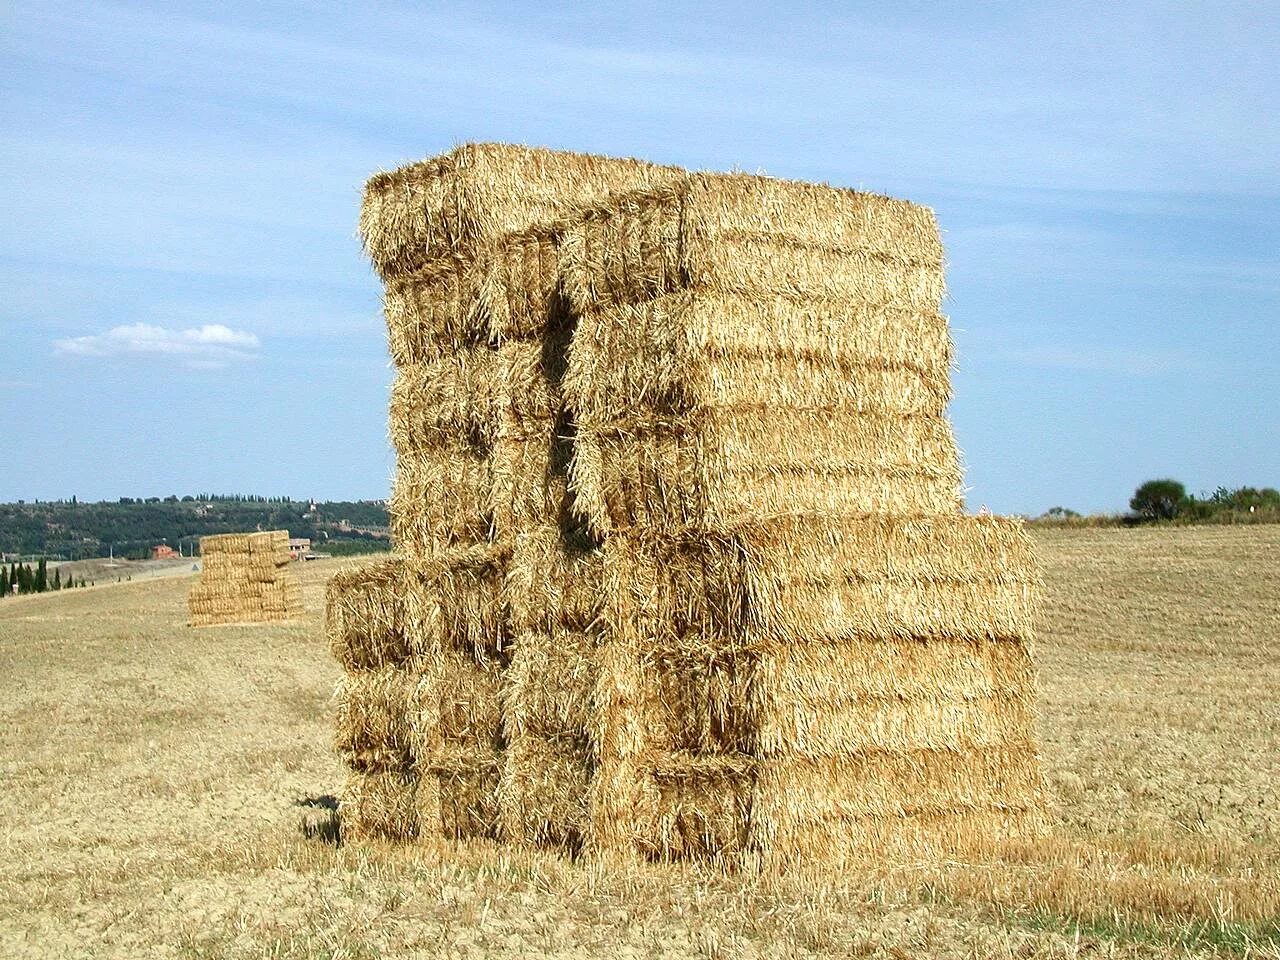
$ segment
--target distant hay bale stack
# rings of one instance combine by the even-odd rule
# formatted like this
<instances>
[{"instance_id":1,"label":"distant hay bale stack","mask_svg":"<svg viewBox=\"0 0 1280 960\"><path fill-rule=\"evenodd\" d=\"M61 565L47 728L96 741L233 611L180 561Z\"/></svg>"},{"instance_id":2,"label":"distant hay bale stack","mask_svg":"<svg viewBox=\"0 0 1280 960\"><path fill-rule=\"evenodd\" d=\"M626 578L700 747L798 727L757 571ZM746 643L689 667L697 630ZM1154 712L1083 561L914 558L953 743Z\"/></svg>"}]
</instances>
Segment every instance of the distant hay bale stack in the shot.
<instances>
[{"instance_id":1,"label":"distant hay bale stack","mask_svg":"<svg viewBox=\"0 0 1280 960\"><path fill-rule=\"evenodd\" d=\"M301 587L293 572L288 530L217 535L200 538L201 579L191 590L188 599L190 621L193 626L262 622L295 619L303 614Z\"/></svg>"}]
</instances>

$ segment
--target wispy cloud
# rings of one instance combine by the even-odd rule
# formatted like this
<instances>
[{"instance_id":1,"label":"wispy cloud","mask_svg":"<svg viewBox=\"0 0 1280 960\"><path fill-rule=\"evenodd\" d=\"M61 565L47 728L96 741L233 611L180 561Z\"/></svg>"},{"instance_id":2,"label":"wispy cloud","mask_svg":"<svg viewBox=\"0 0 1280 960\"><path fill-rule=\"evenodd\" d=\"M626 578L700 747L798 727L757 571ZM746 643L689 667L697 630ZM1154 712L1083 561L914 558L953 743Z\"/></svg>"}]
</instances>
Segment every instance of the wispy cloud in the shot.
<instances>
[{"instance_id":1,"label":"wispy cloud","mask_svg":"<svg viewBox=\"0 0 1280 960\"><path fill-rule=\"evenodd\" d=\"M259 338L251 332L234 330L222 324L206 324L200 327L178 330L142 323L114 327L106 333L54 340L55 351L60 354L93 357L165 357L178 359L188 366L200 368L215 368L224 366L231 362L256 359L260 343Z\"/></svg>"}]
</instances>

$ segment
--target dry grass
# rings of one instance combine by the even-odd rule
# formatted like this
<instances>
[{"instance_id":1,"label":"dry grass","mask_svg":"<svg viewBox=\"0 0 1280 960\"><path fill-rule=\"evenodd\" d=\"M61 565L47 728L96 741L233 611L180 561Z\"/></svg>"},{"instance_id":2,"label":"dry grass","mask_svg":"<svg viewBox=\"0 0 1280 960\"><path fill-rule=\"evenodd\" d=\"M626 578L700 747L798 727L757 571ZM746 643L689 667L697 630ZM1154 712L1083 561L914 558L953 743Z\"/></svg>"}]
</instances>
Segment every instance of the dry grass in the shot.
<instances>
[{"instance_id":1,"label":"dry grass","mask_svg":"<svg viewBox=\"0 0 1280 960\"><path fill-rule=\"evenodd\" d=\"M1274 650L1280 631L1280 526L1234 528L1037 530L1048 588L1039 634L1045 758L1062 825L1054 839L968 863L873 866L845 877L724 878L673 865L608 871L545 854L522 854L478 843L458 849L340 846L303 835L304 818L323 835L327 814L319 798L338 792L346 774L331 748L333 690L340 674L320 630L321 585L336 565L313 563L303 569L308 619L299 623L191 629L185 625L186 578L172 578L0 602L0 770L7 810L0 828L0 956L371 957L386 953L465 956L689 956L1050 957L1280 956L1280 664Z\"/></svg>"}]
</instances>

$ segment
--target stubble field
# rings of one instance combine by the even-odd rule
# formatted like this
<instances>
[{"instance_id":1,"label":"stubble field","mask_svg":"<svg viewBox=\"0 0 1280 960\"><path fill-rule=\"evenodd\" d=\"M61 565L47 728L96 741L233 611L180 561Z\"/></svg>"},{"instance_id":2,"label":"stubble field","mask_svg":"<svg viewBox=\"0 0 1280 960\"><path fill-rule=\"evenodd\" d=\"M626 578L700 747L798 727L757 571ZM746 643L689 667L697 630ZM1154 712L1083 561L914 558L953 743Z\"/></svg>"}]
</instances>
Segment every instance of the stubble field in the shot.
<instances>
[{"instance_id":1,"label":"stubble field","mask_svg":"<svg viewBox=\"0 0 1280 960\"><path fill-rule=\"evenodd\" d=\"M340 672L329 657L320 624L323 582L339 565L323 561L303 566L308 618L297 624L193 629L186 627L187 578L152 580L0 602L0 956L360 958L387 955L618 957L683 956L1051 957L1280 956L1280 526L1035 531L1047 579L1038 643L1044 759L1059 825L1053 837L1029 846L997 849L967 862L872 864L843 876L724 877L695 868L656 866L626 870L476 844L392 848L332 844L327 805L344 780L331 744L332 693Z\"/></svg>"}]
</instances>

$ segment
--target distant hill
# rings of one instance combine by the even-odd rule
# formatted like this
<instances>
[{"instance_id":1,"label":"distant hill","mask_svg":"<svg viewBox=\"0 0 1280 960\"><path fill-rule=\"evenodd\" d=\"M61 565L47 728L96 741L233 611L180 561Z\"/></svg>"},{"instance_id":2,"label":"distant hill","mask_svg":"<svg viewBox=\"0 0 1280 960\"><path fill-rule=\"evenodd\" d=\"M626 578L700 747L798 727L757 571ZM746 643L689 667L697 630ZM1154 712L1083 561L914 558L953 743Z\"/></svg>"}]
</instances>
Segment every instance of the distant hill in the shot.
<instances>
[{"instance_id":1,"label":"distant hill","mask_svg":"<svg viewBox=\"0 0 1280 960\"><path fill-rule=\"evenodd\" d=\"M312 539L315 549L339 554L388 548L389 544L388 517L385 501L306 501L238 495L222 496L194 496L138 499L126 498L111 502L44 501L0 504L0 554L49 557L69 560L108 556L144 558L156 544L164 543L190 554L199 538L211 534L266 529L287 529L292 536Z\"/></svg>"}]
</instances>

